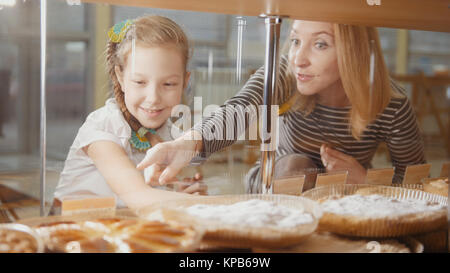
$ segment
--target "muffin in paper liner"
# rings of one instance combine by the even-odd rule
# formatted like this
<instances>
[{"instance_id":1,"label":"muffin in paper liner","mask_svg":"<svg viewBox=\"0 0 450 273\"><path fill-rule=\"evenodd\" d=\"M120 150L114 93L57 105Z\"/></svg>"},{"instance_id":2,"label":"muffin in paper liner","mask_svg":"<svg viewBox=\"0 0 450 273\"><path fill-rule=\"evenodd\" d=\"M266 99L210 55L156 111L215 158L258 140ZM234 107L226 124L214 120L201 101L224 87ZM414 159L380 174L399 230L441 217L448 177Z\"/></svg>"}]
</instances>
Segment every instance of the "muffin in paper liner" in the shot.
<instances>
[{"instance_id":1,"label":"muffin in paper liner","mask_svg":"<svg viewBox=\"0 0 450 273\"><path fill-rule=\"evenodd\" d=\"M322 212L318 203L308 199L296 196L284 195L276 195L249 194L247 195L233 195L213 196L167 201L155 204L137 211L138 216L148 219L154 219L160 217L166 221L173 221L181 223L189 223L195 226L201 227L205 231L202 241L202 245L201 249L211 249L223 247L236 248L250 248L254 247L275 248L285 247L298 244L315 231L318 225ZM269 201L279 205L300 210L312 216L312 222L297 225L293 227L282 227L271 225L260 227L254 227L247 225L232 224L216 220L202 218L187 213L185 209L191 206L199 204L210 205L231 205L243 201L248 201L253 199Z\"/></svg>"},{"instance_id":2,"label":"muffin in paper liner","mask_svg":"<svg viewBox=\"0 0 450 273\"><path fill-rule=\"evenodd\" d=\"M355 185L347 184L345 185L335 185L320 187L304 192L302 196L319 202L320 203L328 199L337 199L352 195L371 195L375 194L397 199L402 200L412 199L436 203L443 206L442 208L434 211L430 211L378 217L363 215L340 214L323 211L323 215L319 224L319 230L328 231L342 235L361 237L396 237L424 233L441 229L447 226L447 209L448 199L445 197L416 190L397 187L366 185Z\"/></svg>"},{"instance_id":3,"label":"muffin in paper liner","mask_svg":"<svg viewBox=\"0 0 450 273\"><path fill-rule=\"evenodd\" d=\"M0 224L0 253L43 253L45 248L43 240L40 237L33 229L25 225L16 223L9 223L5 224Z\"/></svg>"}]
</instances>

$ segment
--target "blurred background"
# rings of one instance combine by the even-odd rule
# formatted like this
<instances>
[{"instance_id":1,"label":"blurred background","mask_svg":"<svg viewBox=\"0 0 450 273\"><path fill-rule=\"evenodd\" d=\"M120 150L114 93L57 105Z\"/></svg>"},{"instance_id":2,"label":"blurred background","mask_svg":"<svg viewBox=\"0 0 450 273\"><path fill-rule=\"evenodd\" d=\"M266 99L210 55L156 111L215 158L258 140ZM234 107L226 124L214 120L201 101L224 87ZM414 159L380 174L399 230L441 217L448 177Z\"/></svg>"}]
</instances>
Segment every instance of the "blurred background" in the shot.
<instances>
[{"instance_id":1,"label":"blurred background","mask_svg":"<svg viewBox=\"0 0 450 273\"><path fill-rule=\"evenodd\" d=\"M189 66L192 76L185 103L191 105L193 96L202 97L203 106L214 104L220 105L235 94L254 71L264 64L265 32L263 20L255 17L240 17L229 15L96 4L78 4L74 1L48 0L47 23L47 169L46 202L50 203L67 154L79 128L89 113L102 106L110 94L109 84L104 65L104 50L107 39L107 31L114 23L146 14L156 14L169 17L182 26L193 43L193 54ZM0 203L0 211L5 218L14 219L39 215L40 115L40 1L2 0L0 4ZM449 135L450 95L449 79L450 55L450 33L383 28L378 28L386 62L391 73L405 88L414 105L425 141L427 161L432 164L431 177L439 176L442 164L450 159ZM244 193L243 177L260 155L258 143L241 142L215 154L203 165L192 170L186 169L186 176L195 171L202 172L209 186L209 194ZM373 161L374 169L391 166L386 148L382 144ZM243 24L242 55L238 60L238 24ZM281 43L285 41L290 22L285 20L282 27ZM240 82L237 78L237 62L241 63Z\"/></svg>"}]
</instances>

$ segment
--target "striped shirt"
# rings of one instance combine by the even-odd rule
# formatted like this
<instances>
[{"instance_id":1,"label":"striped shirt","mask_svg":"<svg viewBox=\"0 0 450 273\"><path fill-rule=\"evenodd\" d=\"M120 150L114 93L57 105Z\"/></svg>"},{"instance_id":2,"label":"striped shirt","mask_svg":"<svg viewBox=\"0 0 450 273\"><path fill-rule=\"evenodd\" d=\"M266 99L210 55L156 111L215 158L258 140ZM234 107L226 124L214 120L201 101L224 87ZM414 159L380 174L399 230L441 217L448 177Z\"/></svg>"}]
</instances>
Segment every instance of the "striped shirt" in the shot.
<instances>
[{"instance_id":1,"label":"striped shirt","mask_svg":"<svg viewBox=\"0 0 450 273\"><path fill-rule=\"evenodd\" d=\"M406 166L425 163L423 143L414 112L406 96L399 98L392 98L388 105L375 121L369 124L362 133L359 141L353 137L349 128L349 113L352 106L337 108L317 104L312 112L306 115L299 111L287 111L279 118L279 141L276 151L276 157L296 153L306 155L315 163L318 168L324 168L320 155L320 146L325 143L337 150L353 157L366 169L371 168L371 162L380 143L386 142L395 171L392 183L402 183ZM230 130L235 137L244 134L251 121L244 109L249 106L259 107L263 101L264 79L264 69L263 67L253 74L244 86L235 96L228 100L211 116L203 119L201 123L195 125L193 129L202 133L203 139L203 155L207 156L234 143L236 138L232 139L224 137ZM288 61L284 55L280 61L280 70L275 100L281 105L289 99L296 92L295 84L289 84L286 77ZM260 181L260 163L259 160L246 176L246 192L258 192ZM404 92L392 81L392 88L402 93ZM227 106L242 106L234 107L235 111L227 111Z\"/></svg>"}]
</instances>

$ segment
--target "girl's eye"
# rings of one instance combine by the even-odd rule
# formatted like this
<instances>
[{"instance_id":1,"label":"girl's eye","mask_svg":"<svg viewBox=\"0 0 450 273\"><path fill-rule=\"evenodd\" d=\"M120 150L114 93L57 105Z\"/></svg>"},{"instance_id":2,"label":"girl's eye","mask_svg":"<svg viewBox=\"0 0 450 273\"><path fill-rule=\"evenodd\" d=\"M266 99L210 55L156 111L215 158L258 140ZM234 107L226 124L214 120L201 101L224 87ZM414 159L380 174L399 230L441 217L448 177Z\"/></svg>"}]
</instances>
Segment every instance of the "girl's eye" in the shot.
<instances>
[{"instance_id":1,"label":"girl's eye","mask_svg":"<svg viewBox=\"0 0 450 273\"><path fill-rule=\"evenodd\" d=\"M301 42L297 39L293 39L295 38L291 39L291 45L299 45L300 43Z\"/></svg>"},{"instance_id":2,"label":"girl's eye","mask_svg":"<svg viewBox=\"0 0 450 273\"><path fill-rule=\"evenodd\" d=\"M165 85L163 86L176 86L177 84L178 83L168 82L163 84Z\"/></svg>"},{"instance_id":3,"label":"girl's eye","mask_svg":"<svg viewBox=\"0 0 450 273\"><path fill-rule=\"evenodd\" d=\"M132 81L136 84L141 85L145 84L145 82L143 81Z\"/></svg>"}]
</instances>

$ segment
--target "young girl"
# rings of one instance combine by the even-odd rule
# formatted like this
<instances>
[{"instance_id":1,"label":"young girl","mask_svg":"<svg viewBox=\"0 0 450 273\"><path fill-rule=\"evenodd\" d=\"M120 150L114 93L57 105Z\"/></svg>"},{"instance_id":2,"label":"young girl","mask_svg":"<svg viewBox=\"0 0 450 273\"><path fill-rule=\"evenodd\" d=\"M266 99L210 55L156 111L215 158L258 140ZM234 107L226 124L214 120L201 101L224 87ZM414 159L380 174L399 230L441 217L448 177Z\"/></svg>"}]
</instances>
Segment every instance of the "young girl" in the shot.
<instances>
[{"instance_id":1,"label":"young girl","mask_svg":"<svg viewBox=\"0 0 450 273\"><path fill-rule=\"evenodd\" d=\"M189 54L189 45L186 35L179 26L168 18L157 16L148 16L117 23L108 33L110 38L106 51L107 68L113 85L114 98L108 99L103 107L91 113L79 130L69 153L55 193L55 198L60 200L69 195L91 194L116 197L117 207L138 208L156 201L189 196L186 194L156 189L146 184L142 173L136 169L136 164L144 158L146 152L159 142L172 140L170 115L173 107L181 102L183 91L189 80L190 73L186 70ZM183 190L192 193L194 188L198 189L197 185ZM193 182L201 178L196 175Z\"/></svg>"},{"instance_id":2,"label":"young girl","mask_svg":"<svg viewBox=\"0 0 450 273\"><path fill-rule=\"evenodd\" d=\"M279 125L279 145L277 149L274 176L279 177L305 173L307 177L304 189L314 186L314 171L321 170L328 172L348 170L347 184L364 183L367 169L371 167L371 162L380 142L386 142L395 170L395 174L392 182L397 183L402 181L406 166L425 163L425 159L422 140L414 112L408 99L390 78L383 57L376 29L371 27L345 25L296 20L293 24L290 34L289 54L280 59L280 74L275 101L280 105L294 101L293 107L281 115ZM174 141L160 144L158 148L149 152L137 168L144 168L160 162L169 162L168 166L159 178L162 183L175 175L190 161L189 157L182 158L178 153L178 147L188 147L194 151L209 154L216 152L234 142L215 139L208 129L213 127L225 129L220 117L227 116L226 110L228 105L262 105L264 80L264 68L261 68L249 79L241 91L234 97L230 99L210 118L204 120L193 128L193 139L180 138ZM258 192L261 188L261 167L259 161L249 172L246 180L247 192ZM245 113L234 118L235 124L224 124L232 129L241 130L234 135L241 135L247 126ZM371 51L375 55L374 84L370 85L369 71ZM308 179L309 174L306 170L312 170L312 179ZM171 158L178 158L176 162Z\"/></svg>"}]
</instances>

